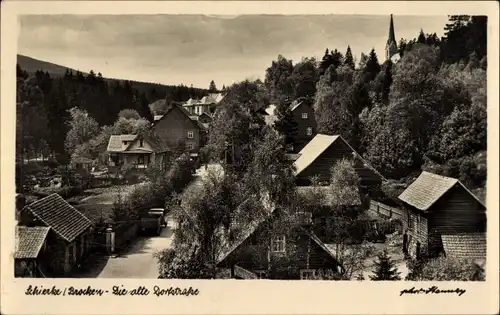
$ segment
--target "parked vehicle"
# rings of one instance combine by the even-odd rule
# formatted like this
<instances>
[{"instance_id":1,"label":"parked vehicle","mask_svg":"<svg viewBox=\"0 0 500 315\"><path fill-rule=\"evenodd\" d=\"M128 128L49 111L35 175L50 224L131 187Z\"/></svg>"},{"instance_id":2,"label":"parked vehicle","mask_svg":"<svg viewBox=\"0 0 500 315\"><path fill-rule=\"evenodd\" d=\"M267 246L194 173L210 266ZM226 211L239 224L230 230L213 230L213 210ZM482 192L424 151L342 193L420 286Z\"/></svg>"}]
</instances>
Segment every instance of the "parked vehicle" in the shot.
<instances>
[{"instance_id":1,"label":"parked vehicle","mask_svg":"<svg viewBox=\"0 0 500 315\"><path fill-rule=\"evenodd\" d=\"M141 218L141 229L143 233L153 233L156 235L160 235L162 226L161 219L161 217L156 215L152 215L148 213L149 214Z\"/></svg>"},{"instance_id":2,"label":"parked vehicle","mask_svg":"<svg viewBox=\"0 0 500 315\"><path fill-rule=\"evenodd\" d=\"M162 227L166 227L167 223L166 220L166 209L162 208L153 208L149 210L148 214L155 215L157 215L161 217L161 221Z\"/></svg>"}]
</instances>

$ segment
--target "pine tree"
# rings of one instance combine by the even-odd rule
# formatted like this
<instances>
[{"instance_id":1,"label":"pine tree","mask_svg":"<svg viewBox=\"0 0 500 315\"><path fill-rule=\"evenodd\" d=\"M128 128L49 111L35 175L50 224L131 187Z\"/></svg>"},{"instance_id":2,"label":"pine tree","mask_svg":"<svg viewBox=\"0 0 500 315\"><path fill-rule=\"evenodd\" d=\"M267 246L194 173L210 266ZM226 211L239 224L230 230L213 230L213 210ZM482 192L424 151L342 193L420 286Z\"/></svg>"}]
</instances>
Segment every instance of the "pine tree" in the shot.
<instances>
[{"instance_id":1,"label":"pine tree","mask_svg":"<svg viewBox=\"0 0 500 315\"><path fill-rule=\"evenodd\" d=\"M422 29L421 29L418 37L417 42L421 44L425 44L426 42L426 37Z\"/></svg>"},{"instance_id":2,"label":"pine tree","mask_svg":"<svg viewBox=\"0 0 500 315\"><path fill-rule=\"evenodd\" d=\"M350 46L348 46L346 52L344 59L344 65L345 65L354 70L355 69L355 65L352 53Z\"/></svg>"},{"instance_id":3,"label":"pine tree","mask_svg":"<svg viewBox=\"0 0 500 315\"><path fill-rule=\"evenodd\" d=\"M384 281L391 280L389 281L401 280L400 273L394 265L394 263L391 258L388 254L387 250L385 250L378 255L378 261L374 261L375 267L374 274L372 277L370 274L370 279L376 281Z\"/></svg>"},{"instance_id":4,"label":"pine tree","mask_svg":"<svg viewBox=\"0 0 500 315\"><path fill-rule=\"evenodd\" d=\"M289 106L284 105L278 108L278 118L273 127L279 132L285 136L285 144L294 146L297 141L298 131L298 127L297 123L294 118Z\"/></svg>"},{"instance_id":5,"label":"pine tree","mask_svg":"<svg viewBox=\"0 0 500 315\"><path fill-rule=\"evenodd\" d=\"M212 80L210 83L209 88L209 92L214 93L218 92L217 91L217 88L214 81Z\"/></svg>"},{"instance_id":6,"label":"pine tree","mask_svg":"<svg viewBox=\"0 0 500 315\"><path fill-rule=\"evenodd\" d=\"M368 59L365 66L363 71L366 75L366 78L367 82L373 80L381 70L381 67L379 63L378 58L376 54L374 49L372 48L368 57Z\"/></svg>"}]
</instances>

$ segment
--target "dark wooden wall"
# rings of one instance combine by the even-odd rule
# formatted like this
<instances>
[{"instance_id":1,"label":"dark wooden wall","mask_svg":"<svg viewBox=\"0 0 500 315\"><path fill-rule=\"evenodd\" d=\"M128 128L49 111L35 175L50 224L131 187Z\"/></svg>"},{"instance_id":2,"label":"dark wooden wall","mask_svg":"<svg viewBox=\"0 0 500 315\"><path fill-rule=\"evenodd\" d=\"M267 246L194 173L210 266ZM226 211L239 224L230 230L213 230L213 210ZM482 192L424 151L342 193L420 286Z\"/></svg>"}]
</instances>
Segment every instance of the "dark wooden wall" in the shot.
<instances>
[{"instance_id":1,"label":"dark wooden wall","mask_svg":"<svg viewBox=\"0 0 500 315\"><path fill-rule=\"evenodd\" d=\"M294 152L299 152L308 142L312 140L317 133L317 125L313 108L305 102L301 102L303 103L297 107L292 113L295 120L297 124L297 145L295 149L294 147ZM312 128L312 135L307 135L307 130L308 126ZM307 119L302 119L302 113L307 113L308 115Z\"/></svg>"}]
</instances>

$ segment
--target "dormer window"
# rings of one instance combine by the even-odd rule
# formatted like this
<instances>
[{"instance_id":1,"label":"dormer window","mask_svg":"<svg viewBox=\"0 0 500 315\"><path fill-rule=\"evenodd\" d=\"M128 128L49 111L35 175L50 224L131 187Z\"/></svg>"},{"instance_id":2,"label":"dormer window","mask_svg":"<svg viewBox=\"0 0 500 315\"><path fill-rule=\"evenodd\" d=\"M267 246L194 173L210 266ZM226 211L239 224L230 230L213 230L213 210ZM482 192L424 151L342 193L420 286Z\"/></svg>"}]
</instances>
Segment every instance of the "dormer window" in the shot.
<instances>
[{"instance_id":1,"label":"dormer window","mask_svg":"<svg viewBox=\"0 0 500 315\"><path fill-rule=\"evenodd\" d=\"M307 119L308 117L308 113L302 113L302 119Z\"/></svg>"},{"instance_id":2,"label":"dormer window","mask_svg":"<svg viewBox=\"0 0 500 315\"><path fill-rule=\"evenodd\" d=\"M143 147L143 140L141 140L143 139L139 140L139 147Z\"/></svg>"}]
</instances>

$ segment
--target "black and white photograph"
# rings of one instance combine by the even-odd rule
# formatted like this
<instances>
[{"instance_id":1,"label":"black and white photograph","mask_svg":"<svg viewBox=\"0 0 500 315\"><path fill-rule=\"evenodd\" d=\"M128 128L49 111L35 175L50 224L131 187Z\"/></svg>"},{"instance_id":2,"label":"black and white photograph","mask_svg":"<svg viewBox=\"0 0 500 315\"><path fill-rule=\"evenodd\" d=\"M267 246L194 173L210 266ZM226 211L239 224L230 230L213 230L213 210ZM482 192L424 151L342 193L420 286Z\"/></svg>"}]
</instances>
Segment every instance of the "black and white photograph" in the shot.
<instances>
[{"instance_id":1,"label":"black and white photograph","mask_svg":"<svg viewBox=\"0 0 500 315\"><path fill-rule=\"evenodd\" d=\"M471 311L474 306L460 307L491 291L498 280L498 253L491 250L498 245L498 215L498 164L498 129L498 92L493 80L498 80L498 46L498 17L478 8L429 5L394 2L394 6L369 10L361 5L330 2L180 2L111 2L101 8L83 0L71 7L55 2L43 11L38 1L29 6L6 5L12 14L2 13L2 56L10 58L2 60L2 245L13 244L2 255L2 278L12 278L9 288L2 283L2 293L22 298L14 313L53 313L58 303L62 312L171 313L346 313L379 312L391 306L398 312ZM481 309L490 310L499 300L491 294Z\"/></svg>"},{"instance_id":2,"label":"black and white photograph","mask_svg":"<svg viewBox=\"0 0 500 315\"><path fill-rule=\"evenodd\" d=\"M486 260L487 92L487 16L461 15L426 16L376 15L158 15L26 15L19 18L16 88L16 222L15 277L70 278L237 279L384 281L484 281Z\"/></svg>"}]
</instances>

